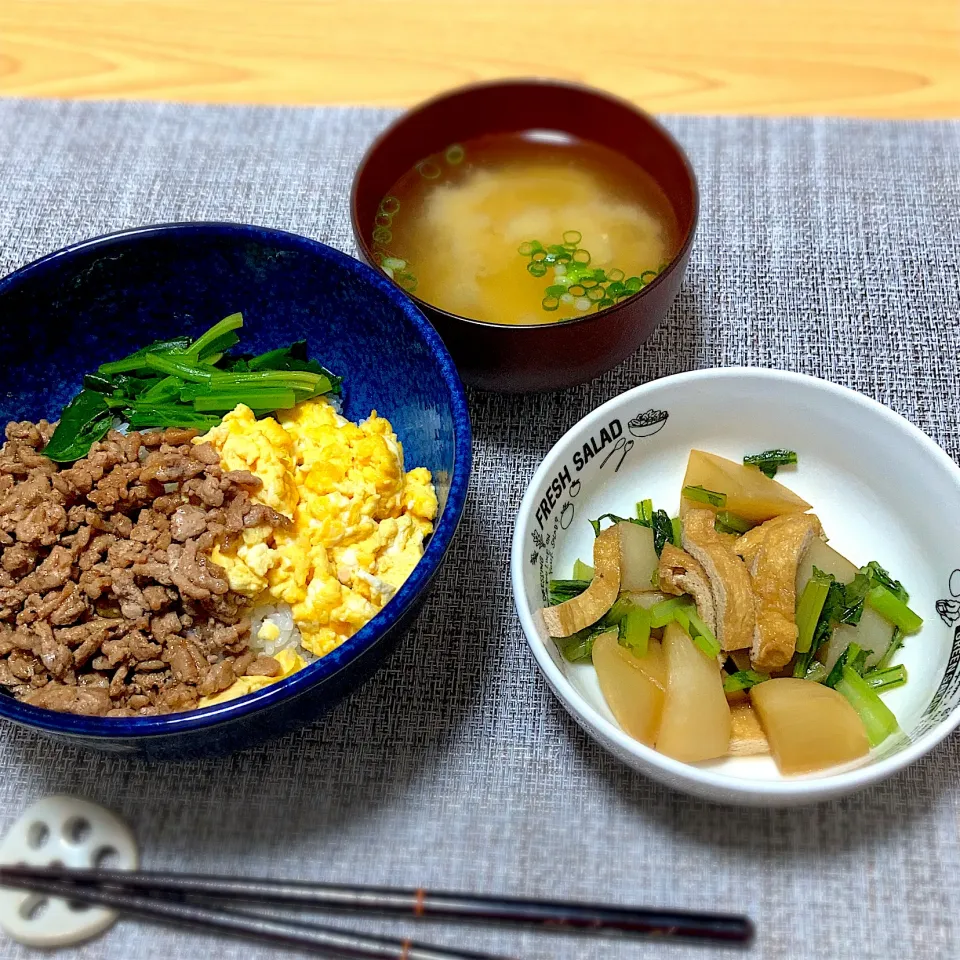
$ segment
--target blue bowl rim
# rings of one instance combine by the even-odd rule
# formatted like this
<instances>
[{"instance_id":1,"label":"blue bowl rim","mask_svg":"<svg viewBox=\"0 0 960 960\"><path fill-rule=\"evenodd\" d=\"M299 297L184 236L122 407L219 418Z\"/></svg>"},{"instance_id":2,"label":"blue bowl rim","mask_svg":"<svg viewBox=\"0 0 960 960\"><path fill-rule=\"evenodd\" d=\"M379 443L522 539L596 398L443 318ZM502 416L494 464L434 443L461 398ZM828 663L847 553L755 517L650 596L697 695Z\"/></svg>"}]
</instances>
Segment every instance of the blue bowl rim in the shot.
<instances>
[{"instance_id":1,"label":"blue bowl rim","mask_svg":"<svg viewBox=\"0 0 960 960\"><path fill-rule=\"evenodd\" d=\"M120 230L70 244L21 267L0 280L0 297L23 283L40 280L64 258L102 246L175 234L209 234L278 241L329 259L343 269L354 272L393 302L416 328L436 358L449 394L454 424L454 463L446 505L421 559L397 593L371 621L338 648L289 677L238 699L201 709L152 717L114 718L80 716L29 706L8 695L0 695L0 716L21 724L61 734L110 740L178 734L205 729L236 720L295 697L330 678L374 647L387 632L394 628L435 575L458 527L465 504L472 462L471 425L465 391L449 352L420 309L383 275L358 260L326 244L288 231L234 222L198 221L157 224Z\"/></svg>"}]
</instances>

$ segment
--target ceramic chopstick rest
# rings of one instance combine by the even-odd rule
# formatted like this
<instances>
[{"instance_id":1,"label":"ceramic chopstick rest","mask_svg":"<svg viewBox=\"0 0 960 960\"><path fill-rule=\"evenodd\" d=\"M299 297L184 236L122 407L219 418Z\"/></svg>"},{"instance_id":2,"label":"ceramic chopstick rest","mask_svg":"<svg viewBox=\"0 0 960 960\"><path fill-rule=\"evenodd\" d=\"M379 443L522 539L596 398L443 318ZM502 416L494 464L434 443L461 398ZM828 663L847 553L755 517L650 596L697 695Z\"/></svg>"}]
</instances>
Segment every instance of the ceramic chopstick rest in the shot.
<instances>
[{"instance_id":1,"label":"ceramic chopstick rest","mask_svg":"<svg viewBox=\"0 0 960 960\"><path fill-rule=\"evenodd\" d=\"M94 803L66 796L55 796L42 799L25 810L0 843L0 863L51 866L57 864L82 869L101 867L131 870L139 866L139 852L132 831L116 814ZM101 933L116 921L117 912L101 907L69 903L64 900L25 890L0 887L0 926L10 937L28 946L55 947L78 944Z\"/></svg>"}]
</instances>

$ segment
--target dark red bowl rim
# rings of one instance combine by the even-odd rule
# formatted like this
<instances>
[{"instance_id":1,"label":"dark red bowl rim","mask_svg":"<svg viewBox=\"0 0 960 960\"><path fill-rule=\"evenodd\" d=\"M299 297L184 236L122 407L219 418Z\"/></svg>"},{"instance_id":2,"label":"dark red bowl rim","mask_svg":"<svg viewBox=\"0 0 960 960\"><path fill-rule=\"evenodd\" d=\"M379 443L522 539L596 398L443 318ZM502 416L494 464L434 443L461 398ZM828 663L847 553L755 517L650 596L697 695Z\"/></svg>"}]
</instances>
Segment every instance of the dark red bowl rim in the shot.
<instances>
[{"instance_id":1,"label":"dark red bowl rim","mask_svg":"<svg viewBox=\"0 0 960 960\"><path fill-rule=\"evenodd\" d=\"M448 311L418 297L390 280L425 312L477 327L516 331L531 331L564 328L579 324L594 322L600 317L607 317L633 305L649 291L659 286L684 263L694 239L699 218L699 192L697 178L686 153L671 132L653 116L623 97L577 82L548 78L532 77L528 78L505 78L462 85L442 92L411 107L391 122L370 144L357 167L351 184L350 203L351 222L355 240L363 257L370 265L375 262L359 222L358 207L359 182L369 161L401 123L413 115L440 103L479 90L499 88L539 88L550 87L565 90L574 90L608 102L645 120L659 132L673 149L687 175L692 203L692 215L683 241L665 269L639 291L607 308L584 316L533 324L504 324L474 319Z\"/></svg>"}]
</instances>

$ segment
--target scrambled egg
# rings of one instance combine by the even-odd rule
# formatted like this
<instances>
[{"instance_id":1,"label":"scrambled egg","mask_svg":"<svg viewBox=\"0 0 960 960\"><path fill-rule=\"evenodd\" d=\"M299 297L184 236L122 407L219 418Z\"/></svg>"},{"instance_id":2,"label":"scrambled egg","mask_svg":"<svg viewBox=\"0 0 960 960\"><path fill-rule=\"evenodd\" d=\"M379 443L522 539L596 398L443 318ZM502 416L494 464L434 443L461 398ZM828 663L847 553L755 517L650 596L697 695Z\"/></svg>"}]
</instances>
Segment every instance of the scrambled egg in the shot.
<instances>
[{"instance_id":1,"label":"scrambled egg","mask_svg":"<svg viewBox=\"0 0 960 960\"><path fill-rule=\"evenodd\" d=\"M357 425L340 416L325 398L315 398L277 416L257 420L250 409L241 404L197 442L210 442L219 452L224 470L250 470L264 485L252 498L293 519L292 527L284 530L261 526L243 530L242 541L227 551L215 548L211 558L225 569L232 589L258 602L289 603L305 649L319 657L332 651L366 624L391 598L423 555L423 540L432 532L438 506L430 471L421 467L405 472L402 448L389 421L374 413ZM254 684L244 694L275 679L246 677L219 696L229 700L238 684ZM271 640L269 620L260 631L260 639Z\"/></svg>"}]
</instances>

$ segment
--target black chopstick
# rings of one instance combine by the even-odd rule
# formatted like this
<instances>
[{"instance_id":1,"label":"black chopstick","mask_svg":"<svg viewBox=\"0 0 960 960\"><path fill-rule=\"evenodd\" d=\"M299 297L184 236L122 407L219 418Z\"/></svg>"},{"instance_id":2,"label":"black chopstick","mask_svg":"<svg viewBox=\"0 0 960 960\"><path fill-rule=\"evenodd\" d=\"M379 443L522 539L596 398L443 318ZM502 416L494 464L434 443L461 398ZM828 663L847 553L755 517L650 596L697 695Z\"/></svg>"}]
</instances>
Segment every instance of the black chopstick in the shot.
<instances>
[{"instance_id":1,"label":"black chopstick","mask_svg":"<svg viewBox=\"0 0 960 960\"><path fill-rule=\"evenodd\" d=\"M281 920L254 913L224 908L217 909L195 904L144 896L138 896L95 885L53 880L9 877L12 868L0 868L0 884L19 887L65 899L109 907L123 913L205 930L216 930L232 935L264 941L273 945L301 948L329 957L357 960L509 960L488 954L443 948L405 939L382 937L292 920Z\"/></svg>"},{"instance_id":2,"label":"black chopstick","mask_svg":"<svg viewBox=\"0 0 960 960\"><path fill-rule=\"evenodd\" d=\"M358 911L367 913L452 921L471 921L531 926L572 932L647 936L732 945L749 943L754 935L753 923L744 916L553 901L494 897L394 888L137 871L76 870L25 866L0 867L0 882L27 880L62 881L182 898L266 904L313 909Z\"/></svg>"}]
</instances>

